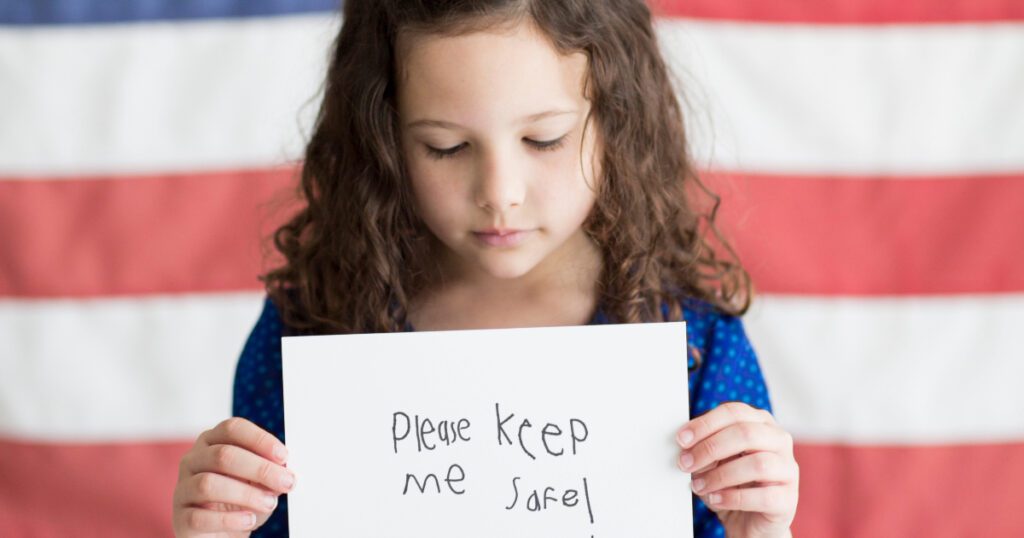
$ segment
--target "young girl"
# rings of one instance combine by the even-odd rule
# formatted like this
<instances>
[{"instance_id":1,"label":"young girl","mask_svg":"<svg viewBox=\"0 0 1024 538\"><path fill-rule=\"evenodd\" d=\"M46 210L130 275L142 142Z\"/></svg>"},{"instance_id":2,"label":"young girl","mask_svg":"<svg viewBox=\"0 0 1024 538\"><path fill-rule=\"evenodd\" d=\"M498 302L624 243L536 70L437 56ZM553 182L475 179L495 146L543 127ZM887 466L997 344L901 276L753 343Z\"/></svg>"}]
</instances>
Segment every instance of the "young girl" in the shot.
<instances>
[{"instance_id":1,"label":"young girl","mask_svg":"<svg viewBox=\"0 0 1024 538\"><path fill-rule=\"evenodd\" d=\"M642 0L347 0L318 120L306 152L301 184L305 207L274 236L285 263L265 276L269 298L238 364L233 417L202 434L182 460L173 504L176 535L267 536L287 535L286 494L300 480L286 468L281 379L281 335L648 322L685 319L688 323L690 408L696 418L678 428L679 468L694 475L694 536L787 537L797 506L798 472L790 436L774 422L759 367L738 319L750 303L748 277L737 263L719 257L709 241L717 199L704 189L687 157L681 112L652 28L651 15Z\"/></svg>"}]
</instances>

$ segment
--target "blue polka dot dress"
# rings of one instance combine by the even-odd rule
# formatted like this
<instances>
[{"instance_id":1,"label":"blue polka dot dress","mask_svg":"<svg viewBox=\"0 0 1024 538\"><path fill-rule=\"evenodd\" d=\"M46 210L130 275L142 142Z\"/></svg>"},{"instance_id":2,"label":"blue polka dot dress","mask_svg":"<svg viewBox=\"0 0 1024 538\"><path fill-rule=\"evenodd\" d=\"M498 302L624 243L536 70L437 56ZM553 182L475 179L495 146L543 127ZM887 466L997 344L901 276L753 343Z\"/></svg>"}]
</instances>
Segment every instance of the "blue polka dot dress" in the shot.
<instances>
[{"instance_id":1,"label":"blue polka dot dress","mask_svg":"<svg viewBox=\"0 0 1024 538\"><path fill-rule=\"evenodd\" d=\"M684 300L684 318L687 323L689 354L689 391L691 418L700 415L727 401L739 401L771 412L768 391L757 360L739 318L718 313L702 303ZM284 327L274 304L268 298L259 319L246 343L237 366L234 385L233 414L251 421L285 441L283 402L281 342ZM724 537L723 525L695 494L693 498L694 538ZM287 512L287 495L283 495L275 511L265 525L253 533L253 537L288 537ZM591 324L601 324L610 322L602 312L598 310ZM701 358L698 368L697 353Z\"/></svg>"}]
</instances>

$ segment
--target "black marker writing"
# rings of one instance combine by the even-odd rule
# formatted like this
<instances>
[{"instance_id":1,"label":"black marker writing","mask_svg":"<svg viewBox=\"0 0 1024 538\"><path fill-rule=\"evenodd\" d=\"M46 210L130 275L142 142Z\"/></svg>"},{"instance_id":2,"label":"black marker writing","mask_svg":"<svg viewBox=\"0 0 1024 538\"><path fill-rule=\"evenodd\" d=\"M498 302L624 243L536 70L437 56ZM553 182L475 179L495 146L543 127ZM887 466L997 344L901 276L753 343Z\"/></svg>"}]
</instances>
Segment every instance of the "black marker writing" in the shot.
<instances>
[{"instance_id":1,"label":"black marker writing","mask_svg":"<svg viewBox=\"0 0 1024 538\"><path fill-rule=\"evenodd\" d=\"M502 445L502 436L509 445L513 445L508 435L504 430L504 424L513 418L515 414L509 414L509 416L503 420L500 413L499 404L495 402L495 409L497 417L498 445Z\"/></svg>"},{"instance_id":2,"label":"black marker writing","mask_svg":"<svg viewBox=\"0 0 1024 538\"><path fill-rule=\"evenodd\" d=\"M437 493L441 493L441 488L439 479L434 473L430 473L425 476L421 482L417 476L411 473L407 473L405 477L405 485L402 494L404 495L408 494L410 482L413 482L416 488L422 493L426 493L427 486L432 480ZM452 493L456 495L461 495L465 493L465 489L457 490L453 483L458 483L463 481L466 476L462 467L458 464L452 464L449 468L444 481ZM454 476L457 470L458 476Z\"/></svg>"},{"instance_id":3,"label":"black marker writing","mask_svg":"<svg viewBox=\"0 0 1024 538\"><path fill-rule=\"evenodd\" d=\"M533 460L537 459L536 452L527 446L542 445L546 453L553 457L563 456L567 451L558 444L559 438L565 433L561 426L551 422L546 423L540 432L540 443L528 442L530 435L528 431L534 428L533 424L528 418L524 418L518 423L517 434L518 448L528 457ZM503 417L500 407L500 403L495 403L496 429L497 441L499 446L516 446L505 427L514 427L514 412ZM589 429L583 420L576 418L570 418L568 428L569 436L571 440L571 454L576 455L581 444L589 438Z\"/></svg>"},{"instance_id":4,"label":"black marker writing","mask_svg":"<svg viewBox=\"0 0 1024 538\"><path fill-rule=\"evenodd\" d=\"M571 436L573 440L572 447L572 452L575 456L577 452L577 442L581 443L586 440L589 434L589 431L585 423L579 419L574 418L570 420L570 426ZM581 431L582 429L582 437L578 437L577 432Z\"/></svg>"},{"instance_id":5,"label":"black marker writing","mask_svg":"<svg viewBox=\"0 0 1024 538\"><path fill-rule=\"evenodd\" d=\"M551 486L547 486L541 489L535 489L527 495L523 506L530 512L540 512L560 506L568 508L573 508L579 505L580 490L572 488L567 488L559 495L557 489ZM583 476L582 481L583 499L586 505L588 518L591 524L595 523L594 518L587 478ZM510 504L504 508L508 510L513 510L519 502L520 497L518 481L522 478L517 476L512 479L513 498Z\"/></svg>"},{"instance_id":6,"label":"black marker writing","mask_svg":"<svg viewBox=\"0 0 1024 538\"><path fill-rule=\"evenodd\" d=\"M392 434L394 454L398 453L399 441L406 440L410 433L414 433L418 452L435 450L438 443L449 446L459 441L470 442L468 431L471 424L467 418L461 418L457 420L441 420L436 424L428 418L415 415L411 420L409 415L401 411L393 412ZM431 440L436 437L436 441Z\"/></svg>"},{"instance_id":7,"label":"black marker writing","mask_svg":"<svg viewBox=\"0 0 1024 538\"><path fill-rule=\"evenodd\" d=\"M589 426L580 418L569 418L567 423L539 422L536 428L529 418L517 418L515 413L502 414L500 403L494 403L497 445L513 447L533 461L546 455L550 457L575 456L590 437ZM471 439L468 433L470 422L467 418L452 420L438 420L397 411L392 414L392 446L394 454L398 455L400 445L413 454L433 451L459 442L468 443ZM586 506L587 520L594 525L594 517L587 477L581 477L582 488L578 482L574 487L561 489L548 485L525 491L520 495L522 477L516 476L512 479L513 499L504 509L511 511L521 506L528 512L541 512L558 508L573 509ZM435 472L424 475L405 473L402 495L417 491L421 494L443 494L445 490L455 495L464 495L467 490L464 484L466 473L461 465L453 462L442 479ZM416 447L412 453L412 442Z\"/></svg>"},{"instance_id":8,"label":"black marker writing","mask_svg":"<svg viewBox=\"0 0 1024 538\"><path fill-rule=\"evenodd\" d=\"M546 451L553 456L560 456L564 453L564 449L560 449L557 453L551 450L548 441L549 434L556 437L562 434L562 430L556 425L548 422L542 430L542 441Z\"/></svg>"},{"instance_id":9,"label":"black marker writing","mask_svg":"<svg viewBox=\"0 0 1024 538\"><path fill-rule=\"evenodd\" d=\"M532 426L528 419L524 419L520 425L518 433L518 437L520 446L523 452L532 459L537 459L525 446L523 442L523 429Z\"/></svg>"}]
</instances>

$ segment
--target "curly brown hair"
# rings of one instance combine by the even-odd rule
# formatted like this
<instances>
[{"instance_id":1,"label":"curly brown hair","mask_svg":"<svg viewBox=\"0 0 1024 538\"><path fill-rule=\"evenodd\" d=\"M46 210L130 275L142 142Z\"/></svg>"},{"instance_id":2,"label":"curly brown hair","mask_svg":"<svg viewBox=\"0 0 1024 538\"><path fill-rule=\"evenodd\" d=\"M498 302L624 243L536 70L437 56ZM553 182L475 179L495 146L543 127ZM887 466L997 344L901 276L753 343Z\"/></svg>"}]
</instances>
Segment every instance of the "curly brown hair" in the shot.
<instances>
[{"instance_id":1,"label":"curly brown hair","mask_svg":"<svg viewBox=\"0 0 1024 538\"><path fill-rule=\"evenodd\" d=\"M313 134L306 148L300 183L301 209L273 234L274 246L284 257L284 263L261 277L287 326L302 333L348 333L396 331L404 329L409 301L426 287L433 241L417 213L401 152L395 81L397 39L404 30L450 36L483 30L498 24L531 19L560 53L583 52L589 57L585 92L602 141L601 186L584 230L601 248L603 267L598 288L600 306L611 320L622 323L682 319L680 299L689 298L735 316L747 311L751 298L751 280L714 224L720 200L701 181L689 157L681 110L673 82L661 55L648 6L641 0L346 0L342 27L336 39Z\"/></svg>"}]
</instances>

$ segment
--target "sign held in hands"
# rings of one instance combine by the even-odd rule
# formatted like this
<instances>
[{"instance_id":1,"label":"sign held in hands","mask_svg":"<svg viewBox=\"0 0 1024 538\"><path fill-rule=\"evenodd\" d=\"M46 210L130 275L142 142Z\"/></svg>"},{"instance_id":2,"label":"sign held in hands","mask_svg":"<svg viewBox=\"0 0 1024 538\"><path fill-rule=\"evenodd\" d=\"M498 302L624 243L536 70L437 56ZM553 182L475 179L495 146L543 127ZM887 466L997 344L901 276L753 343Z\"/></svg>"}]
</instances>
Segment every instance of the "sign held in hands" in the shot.
<instances>
[{"instance_id":1,"label":"sign held in hands","mask_svg":"<svg viewBox=\"0 0 1024 538\"><path fill-rule=\"evenodd\" d=\"M693 536L689 477L674 466L678 451L673 434L688 418L685 324L669 323L297 337L283 338L285 422L290 468L298 475L298 486L289 496L289 535L298 538L328 536L394 537L417 536L472 537L542 537Z\"/></svg>"}]
</instances>

